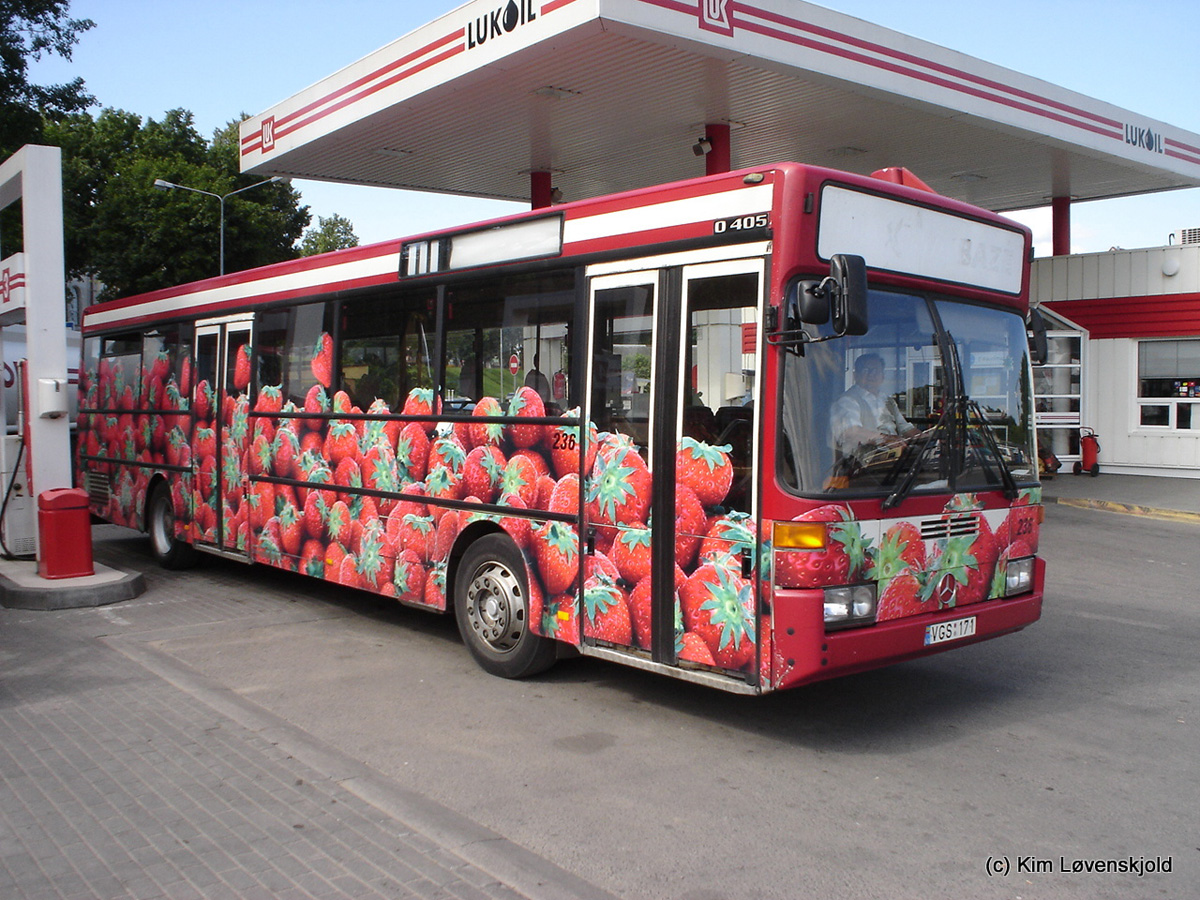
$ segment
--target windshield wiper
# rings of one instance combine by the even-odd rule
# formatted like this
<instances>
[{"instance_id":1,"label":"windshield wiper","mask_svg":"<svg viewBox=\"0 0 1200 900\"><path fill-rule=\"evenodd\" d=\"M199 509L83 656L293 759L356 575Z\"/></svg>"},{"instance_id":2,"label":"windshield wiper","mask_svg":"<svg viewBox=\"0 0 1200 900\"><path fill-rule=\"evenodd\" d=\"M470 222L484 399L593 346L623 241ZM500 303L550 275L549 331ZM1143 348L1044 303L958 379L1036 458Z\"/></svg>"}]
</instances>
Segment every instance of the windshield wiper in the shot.
<instances>
[{"instance_id":1,"label":"windshield wiper","mask_svg":"<svg viewBox=\"0 0 1200 900\"><path fill-rule=\"evenodd\" d=\"M901 503L911 491L921 470L922 462L934 440L945 431L947 419L953 404L949 404L944 410L937 423L922 435L919 445L911 442L893 467L893 473L900 471L906 459L911 453L916 452L911 462L905 470L904 477L893 491L882 502L882 509L886 510Z\"/></svg>"},{"instance_id":2,"label":"windshield wiper","mask_svg":"<svg viewBox=\"0 0 1200 900\"><path fill-rule=\"evenodd\" d=\"M983 435L985 445L997 461L1000 474L999 480L1004 484L1003 490L1005 497L1011 501L1018 496L1019 490L1011 472L1006 464L995 437L978 402L970 399L967 406L968 415L973 412L978 420L978 426ZM986 462L986 457L981 455L981 463L991 479L991 468Z\"/></svg>"}]
</instances>

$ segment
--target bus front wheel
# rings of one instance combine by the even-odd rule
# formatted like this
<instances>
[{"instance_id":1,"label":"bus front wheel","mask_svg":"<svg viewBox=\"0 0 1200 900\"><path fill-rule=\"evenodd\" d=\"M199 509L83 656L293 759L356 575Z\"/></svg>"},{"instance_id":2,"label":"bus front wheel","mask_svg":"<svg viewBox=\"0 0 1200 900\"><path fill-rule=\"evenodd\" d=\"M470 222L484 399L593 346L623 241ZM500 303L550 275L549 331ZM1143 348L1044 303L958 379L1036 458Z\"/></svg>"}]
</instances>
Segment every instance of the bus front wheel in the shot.
<instances>
[{"instance_id":1,"label":"bus front wheel","mask_svg":"<svg viewBox=\"0 0 1200 900\"><path fill-rule=\"evenodd\" d=\"M535 633L531 628L528 587L523 556L507 535L489 534L478 539L468 548L458 567L454 588L454 608L459 631L468 649L478 664L489 673L507 678L523 678L544 671L554 663L557 654L554 642Z\"/></svg>"},{"instance_id":2,"label":"bus front wheel","mask_svg":"<svg viewBox=\"0 0 1200 900\"><path fill-rule=\"evenodd\" d=\"M153 489L147 510L147 528L154 557L162 567L169 569L182 569L190 567L196 563L198 554L192 544L176 539L174 508L170 490L166 482L161 482Z\"/></svg>"}]
</instances>

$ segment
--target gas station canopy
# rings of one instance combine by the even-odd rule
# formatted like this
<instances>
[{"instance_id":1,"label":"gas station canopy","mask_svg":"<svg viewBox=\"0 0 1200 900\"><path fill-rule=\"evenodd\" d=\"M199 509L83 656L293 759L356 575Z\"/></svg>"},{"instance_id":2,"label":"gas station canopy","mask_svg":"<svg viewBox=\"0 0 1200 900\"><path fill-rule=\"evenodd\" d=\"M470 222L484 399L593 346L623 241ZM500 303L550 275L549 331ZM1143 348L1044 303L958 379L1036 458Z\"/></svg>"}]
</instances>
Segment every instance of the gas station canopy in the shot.
<instances>
[{"instance_id":1,"label":"gas station canopy","mask_svg":"<svg viewBox=\"0 0 1200 900\"><path fill-rule=\"evenodd\" d=\"M1098 199L1200 185L1200 136L981 60L798 0L473 0L242 123L242 171L514 200L529 200L532 173L545 172L568 201L704 174L693 148L711 125L728 127L733 169L791 160L864 173L889 166L906 166L943 194L998 211L1047 205L1053 198Z\"/></svg>"}]
</instances>

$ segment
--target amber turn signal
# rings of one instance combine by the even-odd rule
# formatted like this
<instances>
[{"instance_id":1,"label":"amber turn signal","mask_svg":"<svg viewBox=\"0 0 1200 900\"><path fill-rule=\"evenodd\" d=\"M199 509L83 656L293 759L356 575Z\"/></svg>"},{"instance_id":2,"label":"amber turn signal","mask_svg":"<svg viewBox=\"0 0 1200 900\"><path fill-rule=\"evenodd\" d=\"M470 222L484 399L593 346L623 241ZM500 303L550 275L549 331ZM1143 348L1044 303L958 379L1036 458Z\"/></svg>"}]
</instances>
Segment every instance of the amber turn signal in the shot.
<instances>
[{"instance_id":1,"label":"amber turn signal","mask_svg":"<svg viewBox=\"0 0 1200 900\"><path fill-rule=\"evenodd\" d=\"M777 549L821 550L827 546L828 538L827 522L775 522L773 530L773 547Z\"/></svg>"}]
</instances>

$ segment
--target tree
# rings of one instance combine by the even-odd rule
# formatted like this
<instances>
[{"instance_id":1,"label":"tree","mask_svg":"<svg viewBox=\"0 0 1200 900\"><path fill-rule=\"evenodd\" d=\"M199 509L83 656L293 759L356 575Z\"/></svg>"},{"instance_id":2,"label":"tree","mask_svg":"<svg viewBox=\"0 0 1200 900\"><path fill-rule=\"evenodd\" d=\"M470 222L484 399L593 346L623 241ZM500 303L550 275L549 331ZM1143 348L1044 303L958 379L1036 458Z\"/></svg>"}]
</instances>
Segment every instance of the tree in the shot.
<instances>
[{"instance_id":1,"label":"tree","mask_svg":"<svg viewBox=\"0 0 1200 900\"><path fill-rule=\"evenodd\" d=\"M341 249L359 246L359 239L353 230L353 225L350 220L337 214L328 217L318 217L318 227L306 230L299 245L299 256L306 257Z\"/></svg>"},{"instance_id":2,"label":"tree","mask_svg":"<svg viewBox=\"0 0 1200 900\"><path fill-rule=\"evenodd\" d=\"M156 178L223 196L262 179L238 172L237 121L217 131L209 143L195 129L193 115L185 110L170 110L158 121L107 108L96 118L82 112L46 125L45 140L63 148L64 209L67 267L70 277L93 275L104 285L101 301L218 275L220 232L220 206L216 199L188 191L155 189ZM299 195L288 183L265 185L225 200L225 268L228 273L296 257L296 242L311 219L307 207L299 205Z\"/></svg>"},{"instance_id":3,"label":"tree","mask_svg":"<svg viewBox=\"0 0 1200 900\"><path fill-rule=\"evenodd\" d=\"M43 120L56 120L68 114L85 110L95 99L86 91L81 77L64 84L42 86L29 83L28 63L49 54L69 59L80 34L95 26L89 19L72 19L68 17L69 0L0 0L0 160L4 159L25 144L40 140Z\"/></svg>"}]
</instances>

